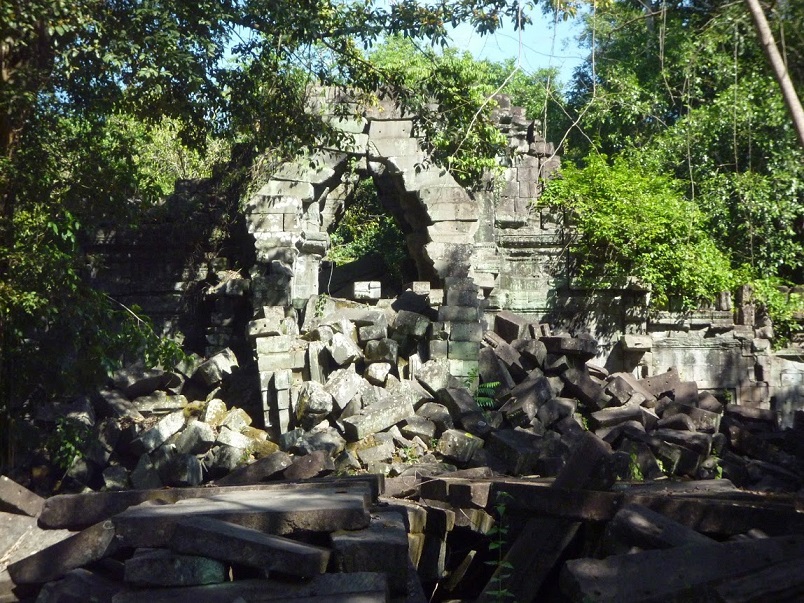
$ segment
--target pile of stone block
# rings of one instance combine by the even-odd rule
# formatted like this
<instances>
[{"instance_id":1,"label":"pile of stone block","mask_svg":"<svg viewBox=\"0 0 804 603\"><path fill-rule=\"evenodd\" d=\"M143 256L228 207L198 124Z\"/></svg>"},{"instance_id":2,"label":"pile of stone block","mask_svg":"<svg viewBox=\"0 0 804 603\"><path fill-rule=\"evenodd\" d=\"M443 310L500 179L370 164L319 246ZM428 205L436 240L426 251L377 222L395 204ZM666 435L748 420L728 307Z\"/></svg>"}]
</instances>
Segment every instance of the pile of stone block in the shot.
<instances>
[{"instance_id":1,"label":"pile of stone block","mask_svg":"<svg viewBox=\"0 0 804 603\"><path fill-rule=\"evenodd\" d=\"M229 348L206 359L190 358L173 372L134 367L118 372L109 388L65 405L40 408L40 420L66 420L90 431L81 455L69 470L63 487L98 490L141 489L312 477L334 473L380 473L389 477L481 467L506 475L556 476L584 433L589 430L613 446L618 478L625 480L728 478L739 487L794 491L802 486L801 420L793 430L779 431L771 411L722 403L674 370L639 380L629 373L611 373L591 363L598 350L594 339L551 334L549 327L504 310L493 316L493 329L486 331L477 287L467 278L447 277L444 292L427 290L442 303L435 309L425 293L411 291L392 302L370 306L323 297L312 297L302 318L292 309L268 306L247 328L257 356L250 369L242 368Z\"/></svg>"},{"instance_id":2,"label":"pile of stone block","mask_svg":"<svg viewBox=\"0 0 804 603\"><path fill-rule=\"evenodd\" d=\"M228 601L425 601L409 557L407 513L378 504L382 479L343 479L280 486L128 491L58 496L44 501L4 477L0 483L0 503L15 513L2 513L2 522L9 527L0 543L0 601L35 600L40 602L87 601L109 602Z\"/></svg>"},{"instance_id":3,"label":"pile of stone block","mask_svg":"<svg viewBox=\"0 0 804 603\"><path fill-rule=\"evenodd\" d=\"M722 403L674 370L641 379L594 365L598 344L592 339L552 333L549 326L503 310L485 330L482 300L470 278L449 277L442 292L418 285L399 298L369 306L324 297L312 298L304 312L269 306L247 328L257 354L248 368L228 348L206 359L190 358L173 372L132 367L116 374L108 389L59 407L41 407L39 419L84 425L93 434L63 483L85 493L60 495L27 509L39 522L14 518L16 538L51 545L40 553L13 542L3 560L19 592L41 592L42 602L106 592L99 600L288 600L423 600L422 587L439 599L492 600L506 588L524 602L544 597L608 601L688 600L693 586L714 600L743 600L724 590L725 579L741 578L739 592L775 593L759 582L800 564L804 523L801 508L803 419L791 430L781 431L770 411ZM660 565L679 564L685 579L671 572L647 584L635 578L623 586L608 575L648 575ZM742 564L745 575L723 570L722 558L762 559ZM774 583L799 593L801 580L780 578Z\"/></svg>"}]
</instances>

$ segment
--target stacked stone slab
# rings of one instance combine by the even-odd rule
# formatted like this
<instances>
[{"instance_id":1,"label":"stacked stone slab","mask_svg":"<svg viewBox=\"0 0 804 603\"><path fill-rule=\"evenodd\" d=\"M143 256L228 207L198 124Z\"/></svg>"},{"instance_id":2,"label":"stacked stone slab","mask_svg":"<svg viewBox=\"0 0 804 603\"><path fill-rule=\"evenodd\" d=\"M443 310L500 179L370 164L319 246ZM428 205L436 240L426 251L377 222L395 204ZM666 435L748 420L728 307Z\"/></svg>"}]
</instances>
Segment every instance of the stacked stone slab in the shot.
<instances>
[{"instance_id":1,"label":"stacked stone slab","mask_svg":"<svg viewBox=\"0 0 804 603\"><path fill-rule=\"evenodd\" d=\"M46 602L67 600L148 601L203 600L305 600L314 601L353 600L385 602L391 597L414 601L425 601L411 564L404 511L375 508L383 482L358 478L311 484L180 490L162 496L155 490L105 494L98 496L56 497L41 512L42 526L67 526L74 531L41 529L25 521L9 522L14 529L17 523L27 527L31 540L38 540L41 550L31 551L27 542L6 551L6 542L1 542L4 561L0 561L0 583L6 600L18 600L9 587L16 586L14 593ZM317 544L307 543L313 534ZM107 571L114 564L120 571Z\"/></svg>"},{"instance_id":2,"label":"stacked stone slab","mask_svg":"<svg viewBox=\"0 0 804 603\"><path fill-rule=\"evenodd\" d=\"M260 382L260 393L265 427L275 434L283 433L290 428L290 386L294 379L294 371L299 379L305 366L307 350L297 340L299 330L293 309L280 306L263 306L259 317L249 323L248 334L255 348Z\"/></svg>"},{"instance_id":3,"label":"stacked stone slab","mask_svg":"<svg viewBox=\"0 0 804 603\"><path fill-rule=\"evenodd\" d=\"M444 303L438 309L438 322L433 325L433 338L430 342L430 358L447 358L450 375L465 380L472 376L477 376L480 345L483 335L483 312L481 307L483 301L479 294L479 288L471 278L455 277L447 277L444 282Z\"/></svg>"}]
</instances>

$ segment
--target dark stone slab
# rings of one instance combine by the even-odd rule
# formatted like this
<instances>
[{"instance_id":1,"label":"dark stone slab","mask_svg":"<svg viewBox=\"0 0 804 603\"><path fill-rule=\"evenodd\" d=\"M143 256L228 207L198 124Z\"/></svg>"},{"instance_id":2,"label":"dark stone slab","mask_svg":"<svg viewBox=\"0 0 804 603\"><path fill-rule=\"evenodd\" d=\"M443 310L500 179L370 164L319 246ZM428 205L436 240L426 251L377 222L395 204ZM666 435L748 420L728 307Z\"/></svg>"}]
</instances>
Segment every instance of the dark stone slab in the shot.
<instances>
[{"instance_id":1,"label":"dark stone slab","mask_svg":"<svg viewBox=\"0 0 804 603\"><path fill-rule=\"evenodd\" d=\"M8 566L8 571L15 584L31 584L44 583L63 577L67 572L76 569L114 553L120 544L115 528L110 522L102 522L88 528L68 538L41 550Z\"/></svg>"},{"instance_id":2,"label":"dark stone slab","mask_svg":"<svg viewBox=\"0 0 804 603\"><path fill-rule=\"evenodd\" d=\"M616 601L623 603L642 601L666 601L695 600L701 589L747 572L764 568L789 559L804 557L804 536L792 536L698 546L690 546L641 552L637 554L611 556L605 559L578 559L568 561L561 575L562 592L572 601ZM655 571L665 567L669 571Z\"/></svg>"},{"instance_id":3,"label":"dark stone slab","mask_svg":"<svg viewBox=\"0 0 804 603\"><path fill-rule=\"evenodd\" d=\"M61 579L47 583L42 588L36 600L39 603L77 603L81 602L104 603L112 603L113 597L125 588L123 584L109 579L97 573L83 569L76 569L69 572ZM0 601L4 600L0 595Z\"/></svg>"},{"instance_id":4,"label":"dark stone slab","mask_svg":"<svg viewBox=\"0 0 804 603\"><path fill-rule=\"evenodd\" d=\"M359 572L384 572L388 577L388 583L392 594L404 594L407 589L408 545L407 530L401 514L392 511L376 513L372 516L372 520L368 527L362 530L336 532L332 534L334 565L339 571L348 573Z\"/></svg>"},{"instance_id":5,"label":"dark stone slab","mask_svg":"<svg viewBox=\"0 0 804 603\"><path fill-rule=\"evenodd\" d=\"M330 551L324 548L306 544L282 537L270 535L263 532L222 521L205 517L194 517L180 521L169 543L169 548L182 553L211 557L228 562L299 577L311 577L325 572L330 558Z\"/></svg>"},{"instance_id":6,"label":"dark stone slab","mask_svg":"<svg viewBox=\"0 0 804 603\"><path fill-rule=\"evenodd\" d=\"M182 500L174 504L164 505L145 504L130 508L111 519L118 535L126 545L134 547L154 547L165 546L172 538L178 522L185 518L193 516L209 517L262 531L269 534L285 535L300 531L329 532L341 529L360 529L367 526L370 518L367 510L368 496L366 490L357 488L349 489L318 488L307 490L295 490L274 492L257 490L232 492L200 498Z\"/></svg>"},{"instance_id":7,"label":"dark stone slab","mask_svg":"<svg viewBox=\"0 0 804 603\"><path fill-rule=\"evenodd\" d=\"M125 561L124 579L126 583L136 586L146 587L165 586L191 586L223 583L226 579L227 567L219 561L211 558L194 555L180 555L164 549L139 549L131 558Z\"/></svg>"},{"instance_id":8,"label":"dark stone slab","mask_svg":"<svg viewBox=\"0 0 804 603\"><path fill-rule=\"evenodd\" d=\"M32 517L37 517L41 511L44 504L44 499L5 476L0 476L0 512L20 513Z\"/></svg>"},{"instance_id":9,"label":"dark stone slab","mask_svg":"<svg viewBox=\"0 0 804 603\"><path fill-rule=\"evenodd\" d=\"M216 484L220 486L228 486L258 483L279 476L280 473L292 464L292 457L283 451L278 451L270 455L238 469L217 481Z\"/></svg>"},{"instance_id":10,"label":"dark stone slab","mask_svg":"<svg viewBox=\"0 0 804 603\"><path fill-rule=\"evenodd\" d=\"M658 398L673 391L676 385L680 383L680 378L676 368L672 367L667 372L638 380L639 384L656 398Z\"/></svg>"},{"instance_id":11,"label":"dark stone slab","mask_svg":"<svg viewBox=\"0 0 804 603\"><path fill-rule=\"evenodd\" d=\"M567 397L573 397L589 407L595 407L600 397L603 388L598 382L591 378L585 367L581 368L570 367L561 373L561 377L565 384L565 390Z\"/></svg>"},{"instance_id":12,"label":"dark stone slab","mask_svg":"<svg viewBox=\"0 0 804 603\"><path fill-rule=\"evenodd\" d=\"M213 487L147 490L136 490L116 492L93 492L84 494L58 495L47 499L39 519L39 526L50 529L61 528L80 529L109 518L131 507L148 501L163 504L171 504L183 500L236 492L260 491L277 492L292 490L304 491L327 487L352 489L361 487L374 501L383 490L382 476L374 475L363 475L323 478L319 478L313 482L265 484L230 487Z\"/></svg>"},{"instance_id":13,"label":"dark stone slab","mask_svg":"<svg viewBox=\"0 0 804 603\"><path fill-rule=\"evenodd\" d=\"M545 346L548 353L578 357L581 360L586 361L595 357L598 351L598 345L596 340L591 339L554 336L544 336L539 339Z\"/></svg>"},{"instance_id":14,"label":"dark stone slab","mask_svg":"<svg viewBox=\"0 0 804 603\"><path fill-rule=\"evenodd\" d=\"M287 602L316 601L334 603L364 603L387 602L388 592L387 579L384 573L333 573L323 574L305 582L295 582L275 580L244 580L208 586L161 589L142 589L118 594L115 598L115 603L185 603L189 601L193 603L229 603L240 600L256 603L267 601L283 601Z\"/></svg>"},{"instance_id":15,"label":"dark stone slab","mask_svg":"<svg viewBox=\"0 0 804 603\"><path fill-rule=\"evenodd\" d=\"M332 473L335 469L334 462L329 452L324 450L316 450L306 455L298 457L284 470L284 475L286 479L294 480L301 479L308 479Z\"/></svg>"}]
</instances>

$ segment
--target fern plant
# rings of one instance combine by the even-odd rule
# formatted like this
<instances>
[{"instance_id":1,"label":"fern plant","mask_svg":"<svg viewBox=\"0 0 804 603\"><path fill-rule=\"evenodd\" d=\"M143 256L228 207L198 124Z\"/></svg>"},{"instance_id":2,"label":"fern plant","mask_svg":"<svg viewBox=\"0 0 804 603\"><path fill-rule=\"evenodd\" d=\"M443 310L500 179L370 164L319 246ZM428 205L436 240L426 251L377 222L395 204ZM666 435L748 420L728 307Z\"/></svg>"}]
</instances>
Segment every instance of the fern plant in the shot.
<instances>
[{"instance_id":1,"label":"fern plant","mask_svg":"<svg viewBox=\"0 0 804 603\"><path fill-rule=\"evenodd\" d=\"M495 390L500 386L500 382L488 382L479 384L475 393L474 397L480 407L484 410L493 410L497 407L497 402L494 397Z\"/></svg>"},{"instance_id":2,"label":"fern plant","mask_svg":"<svg viewBox=\"0 0 804 603\"><path fill-rule=\"evenodd\" d=\"M491 539L489 550L493 552L494 558L485 562L495 568L494 574L486 592L493 601L504 601L514 599L514 594L504 585L511 576L513 565L504 559L504 549L507 542L508 532L508 524L506 516L508 499L513 498L508 492L499 492L496 498L494 508L496 519L496 524L489 532Z\"/></svg>"}]
</instances>

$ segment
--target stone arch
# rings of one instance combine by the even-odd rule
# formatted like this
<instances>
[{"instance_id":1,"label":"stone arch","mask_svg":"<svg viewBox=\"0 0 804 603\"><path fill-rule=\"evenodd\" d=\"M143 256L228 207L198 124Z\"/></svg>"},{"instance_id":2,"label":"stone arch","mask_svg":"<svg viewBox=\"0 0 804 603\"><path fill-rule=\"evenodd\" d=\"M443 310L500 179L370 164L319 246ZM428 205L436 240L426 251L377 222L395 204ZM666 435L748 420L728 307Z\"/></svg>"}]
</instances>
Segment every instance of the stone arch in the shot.
<instances>
[{"instance_id":1,"label":"stone arch","mask_svg":"<svg viewBox=\"0 0 804 603\"><path fill-rule=\"evenodd\" d=\"M468 276L480 221L476 200L445 170L429 162L415 135L414 121L389 104L385 103L355 119L332 119L333 124L352 137L352 143L339 148L319 148L293 161L281 165L266 184L248 200L245 210L248 231L254 239L256 261L250 272L255 305L300 306L318 292L318 276L321 260L330 245L328 231L353 191L354 183L348 176L352 174L373 179L387 209L402 227L410 254L416 264L419 278L438 286L446 276Z\"/></svg>"}]
</instances>

